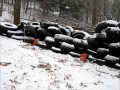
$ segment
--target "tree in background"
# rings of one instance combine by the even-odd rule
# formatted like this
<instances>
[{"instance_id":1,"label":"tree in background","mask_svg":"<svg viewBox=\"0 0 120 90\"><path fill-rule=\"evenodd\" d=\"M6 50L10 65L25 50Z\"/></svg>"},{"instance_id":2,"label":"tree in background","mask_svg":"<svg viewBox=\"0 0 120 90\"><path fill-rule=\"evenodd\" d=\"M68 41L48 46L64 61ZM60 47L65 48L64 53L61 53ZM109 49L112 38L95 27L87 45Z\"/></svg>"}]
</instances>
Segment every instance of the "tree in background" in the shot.
<instances>
[{"instance_id":1,"label":"tree in background","mask_svg":"<svg viewBox=\"0 0 120 90\"><path fill-rule=\"evenodd\" d=\"M10 20L4 20L7 21L12 21L14 18L14 23L17 24L20 22L20 8L21 10L21 19L24 19L33 21L37 20L38 21L45 19L43 20L47 20L63 24L74 25L72 26L76 25L76 27L91 27L95 25L99 22L105 20L111 19L115 20L120 21L120 0L0 0L0 15L2 15L2 11L4 12L3 14L7 15L11 15L11 16ZM14 5L14 11L13 9L13 5ZM10 4L13 3L15 3L14 4ZM68 23L65 22L67 21ZM2 8L3 6L3 10ZM13 13L14 12L14 15Z\"/></svg>"},{"instance_id":2,"label":"tree in background","mask_svg":"<svg viewBox=\"0 0 120 90\"><path fill-rule=\"evenodd\" d=\"M14 24L18 25L20 22L20 17L21 5L21 0L15 0L14 9Z\"/></svg>"},{"instance_id":3,"label":"tree in background","mask_svg":"<svg viewBox=\"0 0 120 90\"><path fill-rule=\"evenodd\" d=\"M2 16L2 12L3 6L3 0L0 0L0 4L1 2L0 7L0 16Z\"/></svg>"}]
</instances>

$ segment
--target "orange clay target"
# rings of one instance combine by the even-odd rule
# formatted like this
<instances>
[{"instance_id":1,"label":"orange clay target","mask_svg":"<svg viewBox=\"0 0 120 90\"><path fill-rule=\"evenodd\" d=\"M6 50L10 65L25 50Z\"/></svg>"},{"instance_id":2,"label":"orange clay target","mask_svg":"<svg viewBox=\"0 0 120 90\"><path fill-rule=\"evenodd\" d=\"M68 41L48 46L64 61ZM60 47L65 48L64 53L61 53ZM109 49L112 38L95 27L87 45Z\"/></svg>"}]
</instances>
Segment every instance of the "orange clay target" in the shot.
<instances>
[{"instance_id":1,"label":"orange clay target","mask_svg":"<svg viewBox=\"0 0 120 90\"><path fill-rule=\"evenodd\" d=\"M86 61L87 57L87 54L86 53L82 53L80 59L80 61Z\"/></svg>"}]
</instances>

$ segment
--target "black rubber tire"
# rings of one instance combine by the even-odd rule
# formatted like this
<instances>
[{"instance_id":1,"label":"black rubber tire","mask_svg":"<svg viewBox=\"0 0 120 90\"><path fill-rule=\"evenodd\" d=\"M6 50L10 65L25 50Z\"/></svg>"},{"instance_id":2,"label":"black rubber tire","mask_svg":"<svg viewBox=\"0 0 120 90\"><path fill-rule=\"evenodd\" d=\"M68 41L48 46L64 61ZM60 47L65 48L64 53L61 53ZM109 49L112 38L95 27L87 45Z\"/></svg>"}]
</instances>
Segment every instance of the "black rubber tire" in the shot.
<instances>
[{"instance_id":1,"label":"black rubber tire","mask_svg":"<svg viewBox=\"0 0 120 90\"><path fill-rule=\"evenodd\" d=\"M50 36L54 37L56 33L57 34L61 34L62 33L59 28L52 26L50 26L50 28L49 26L47 30L50 35Z\"/></svg>"},{"instance_id":2,"label":"black rubber tire","mask_svg":"<svg viewBox=\"0 0 120 90\"><path fill-rule=\"evenodd\" d=\"M88 49L89 47L87 40L78 39L74 39L73 42L74 46L78 48Z\"/></svg>"},{"instance_id":3,"label":"black rubber tire","mask_svg":"<svg viewBox=\"0 0 120 90\"><path fill-rule=\"evenodd\" d=\"M95 40L96 41L99 43L99 47L106 48L107 48L107 47L110 42L109 38L107 37L105 33L95 33L94 32L93 37Z\"/></svg>"},{"instance_id":4,"label":"black rubber tire","mask_svg":"<svg viewBox=\"0 0 120 90\"><path fill-rule=\"evenodd\" d=\"M58 27L58 23L56 23L48 21L40 21L40 26L45 29L47 30L49 26L53 26Z\"/></svg>"},{"instance_id":5,"label":"black rubber tire","mask_svg":"<svg viewBox=\"0 0 120 90\"><path fill-rule=\"evenodd\" d=\"M116 27L108 27L105 31L107 35L107 37L112 41L110 42L114 42L112 43L116 42L120 41L120 28Z\"/></svg>"},{"instance_id":6,"label":"black rubber tire","mask_svg":"<svg viewBox=\"0 0 120 90\"><path fill-rule=\"evenodd\" d=\"M96 33L101 33L101 31L108 27L117 27L118 26L118 22L113 20L108 20L100 22L96 27L95 30Z\"/></svg>"},{"instance_id":7,"label":"black rubber tire","mask_svg":"<svg viewBox=\"0 0 120 90\"><path fill-rule=\"evenodd\" d=\"M15 31L11 31L9 30L8 29L7 34L11 35L22 36L24 35L23 31L19 30Z\"/></svg>"},{"instance_id":8,"label":"black rubber tire","mask_svg":"<svg viewBox=\"0 0 120 90\"><path fill-rule=\"evenodd\" d=\"M86 39L91 36L90 35L90 34L84 31L75 30L74 32L73 30L72 37L80 39Z\"/></svg>"},{"instance_id":9,"label":"black rubber tire","mask_svg":"<svg viewBox=\"0 0 120 90\"><path fill-rule=\"evenodd\" d=\"M26 26L25 27L25 35L28 36L36 38L37 36L37 30L34 29L36 28L32 27L34 26L28 25Z\"/></svg>"},{"instance_id":10,"label":"black rubber tire","mask_svg":"<svg viewBox=\"0 0 120 90\"><path fill-rule=\"evenodd\" d=\"M45 41L46 44L48 48L50 48L55 45L55 41L53 37L47 36L44 41Z\"/></svg>"},{"instance_id":11,"label":"black rubber tire","mask_svg":"<svg viewBox=\"0 0 120 90\"><path fill-rule=\"evenodd\" d=\"M69 29L65 29L67 28L61 26L60 29L61 33L64 35L71 36L71 33Z\"/></svg>"},{"instance_id":12,"label":"black rubber tire","mask_svg":"<svg viewBox=\"0 0 120 90\"><path fill-rule=\"evenodd\" d=\"M56 47L52 47L51 49L52 51L57 53L61 53L61 49Z\"/></svg>"},{"instance_id":13,"label":"black rubber tire","mask_svg":"<svg viewBox=\"0 0 120 90\"><path fill-rule=\"evenodd\" d=\"M74 57L80 58L81 54L73 52L69 52L69 56L70 54L73 58Z\"/></svg>"},{"instance_id":14,"label":"black rubber tire","mask_svg":"<svg viewBox=\"0 0 120 90\"><path fill-rule=\"evenodd\" d=\"M0 22L0 28L1 32L6 34L8 30L16 31L18 28L16 25L10 23L4 22Z\"/></svg>"},{"instance_id":15,"label":"black rubber tire","mask_svg":"<svg viewBox=\"0 0 120 90\"><path fill-rule=\"evenodd\" d=\"M97 52L89 49L87 49L87 54L92 56L96 58L97 58Z\"/></svg>"},{"instance_id":16,"label":"black rubber tire","mask_svg":"<svg viewBox=\"0 0 120 90\"><path fill-rule=\"evenodd\" d=\"M72 37L60 34L56 34L54 37L55 41L58 42L62 42L71 43L69 44L73 43L73 38Z\"/></svg>"},{"instance_id":17,"label":"black rubber tire","mask_svg":"<svg viewBox=\"0 0 120 90\"><path fill-rule=\"evenodd\" d=\"M62 51L64 53L75 52L75 48L74 45L64 42L60 45L61 52Z\"/></svg>"},{"instance_id":18,"label":"black rubber tire","mask_svg":"<svg viewBox=\"0 0 120 90\"><path fill-rule=\"evenodd\" d=\"M118 22L118 26L120 29L120 22Z\"/></svg>"},{"instance_id":19,"label":"black rubber tire","mask_svg":"<svg viewBox=\"0 0 120 90\"><path fill-rule=\"evenodd\" d=\"M18 40L23 40L24 38L24 36L18 36L12 35L12 37L10 38Z\"/></svg>"},{"instance_id":20,"label":"black rubber tire","mask_svg":"<svg viewBox=\"0 0 120 90\"><path fill-rule=\"evenodd\" d=\"M120 57L120 43L112 43L108 45L108 48L110 52L110 55L114 55L115 56Z\"/></svg>"},{"instance_id":21,"label":"black rubber tire","mask_svg":"<svg viewBox=\"0 0 120 90\"><path fill-rule=\"evenodd\" d=\"M23 42L29 43L33 44L33 43L35 39L36 38L30 37L25 36L24 38L23 36Z\"/></svg>"},{"instance_id":22,"label":"black rubber tire","mask_svg":"<svg viewBox=\"0 0 120 90\"><path fill-rule=\"evenodd\" d=\"M72 38L83 39L84 35L80 34L77 34Z\"/></svg>"},{"instance_id":23,"label":"black rubber tire","mask_svg":"<svg viewBox=\"0 0 120 90\"><path fill-rule=\"evenodd\" d=\"M101 43L97 40L94 38L89 38L87 39L89 46L89 48L93 50L95 50L100 47Z\"/></svg>"},{"instance_id":24,"label":"black rubber tire","mask_svg":"<svg viewBox=\"0 0 120 90\"><path fill-rule=\"evenodd\" d=\"M45 41L44 40L48 35L49 37L49 33L47 32L48 31L42 28L41 28L37 30L37 38L41 40L41 41Z\"/></svg>"},{"instance_id":25,"label":"black rubber tire","mask_svg":"<svg viewBox=\"0 0 120 90\"><path fill-rule=\"evenodd\" d=\"M6 35L9 39L10 37L11 39L12 35L8 33Z\"/></svg>"},{"instance_id":26,"label":"black rubber tire","mask_svg":"<svg viewBox=\"0 0 120 90\"><path fill-rule=\"evenodd\" d=\"M48 49L48 48L45 42L41 41L38 40L38 42L37 46L43 49Z\"/></svg>"},{"instance_id":27,"label":"black rubber tire","mask_svg":"<svg viewBox=\"0 0 120 90\"><path fill-rule=\"evenodd\" d=\"M100 65L104 65L105 64L105 60L96 58L90 55L88 57L89 62L90 61L94 61L92 62L96 63Z\"/></svg>"},{"instance_id":28,"label":"black rubber tire","mask_svg":"<svg viewBox=\"0 0 120 90\"><path fill-rule=\"evenodd\" d=\"M2 31L0 31L0 35L2 35Z\"/></svg>"},{"instance_id":29,"label":"black rubber tire","mask_svg":"<svg viewBox=\"0 0 120 90\"><path fill-rule=\"evenodd\" d=\"M110 66L114 66L117 62L119 62L120 59L117 57L111 55L107 55L104 57L106 65Z\"/></svg>"},{"instance_id":30,"label":"black rubber tire","mask_svg":"<svg viewBox=\"0 0 120 90\"><path fill-rule=\"evenodd\" d=\"M37 30L40 28L40 22L32 22L31 25L32 26Z\"/></svg>"},{"instance_id":31,"label":"black rubber tire","mask_svg":"<svg viewBox=\"0 0 120 90\"><path fill-rule=\"evenodd\" d=\"M73 32L75 30L70 26L66 26L66 29L69 29L70 32Z\"/></svg>"},{"instance_id":32,"label":"black rubber tire","mask_svg":"<svg viewBox=\"0 0 120 90\"><path fill-rule=\"evenodd\" d=\"M105 48L98 48L97 51L97 56L99 59L103 59L109 52L109 50Z\"/></svg>"},{"instance_id":33,"label":"black rubber tire","mask_svg":"<svg viewBox=\"0 0 120 90\"><path fill-rule=\"evenodd\" d=\"M104 33L94 33L96 34L96 38L97 40L102 41L107 43L108 42L108 38L106 34Z\"/></svg>"}]
</instances>

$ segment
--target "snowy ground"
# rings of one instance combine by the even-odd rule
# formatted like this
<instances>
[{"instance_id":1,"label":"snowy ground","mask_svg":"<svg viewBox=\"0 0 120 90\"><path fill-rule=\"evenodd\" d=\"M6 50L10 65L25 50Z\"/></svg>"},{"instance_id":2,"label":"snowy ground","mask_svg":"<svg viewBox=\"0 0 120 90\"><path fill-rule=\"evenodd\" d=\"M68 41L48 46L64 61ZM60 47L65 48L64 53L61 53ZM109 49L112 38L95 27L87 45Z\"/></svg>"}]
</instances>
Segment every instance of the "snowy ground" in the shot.
<instances>
[{"instance_id":1,"label":"snowy ground","mask_svg":"<svg viewBox=\"0 0 120 90\"><path fill-rule=\"evenodd\" d=\"M0 90L120 90L120 70L119 70L105 66L100 66L94 63L87 62L85 63L79 61L79 58L74 58L69 55L66 55L55 53L50 50L43 49L39 47L35 46L30 46L32 45L23 42L7 38L7 37L0 36L0 86Z\"/></svg>"}]
</instances>

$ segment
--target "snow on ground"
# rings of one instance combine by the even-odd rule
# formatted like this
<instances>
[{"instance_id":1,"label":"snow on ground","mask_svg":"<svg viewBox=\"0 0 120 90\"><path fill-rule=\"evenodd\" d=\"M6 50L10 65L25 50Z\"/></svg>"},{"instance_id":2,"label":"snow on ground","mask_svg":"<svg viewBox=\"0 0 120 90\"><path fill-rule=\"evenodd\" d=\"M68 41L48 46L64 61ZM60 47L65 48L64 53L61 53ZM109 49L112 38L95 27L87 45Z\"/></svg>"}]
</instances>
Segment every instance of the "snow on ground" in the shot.
<instances>
[{"instance_id":1,"label":"snow on ground","mask_svg":"<svg viewBox=\"0 0 120 90\"><path fill-rule=\"evenodd\" d=\"M12 39L10 39L6 37L0 36L0 86L0 90L120 90L120 70L119 70L105 66L100 66L94 63L86 62L84 63L79 61L79 58L74 58L69 55L65 55L57 53L55 53L50 50L43 49L39 47L35 46L30 46L32 45L23 42Z\"/></svg>"}]
</instances>

